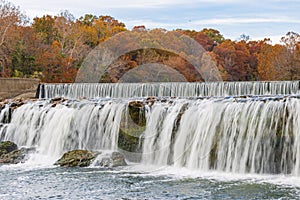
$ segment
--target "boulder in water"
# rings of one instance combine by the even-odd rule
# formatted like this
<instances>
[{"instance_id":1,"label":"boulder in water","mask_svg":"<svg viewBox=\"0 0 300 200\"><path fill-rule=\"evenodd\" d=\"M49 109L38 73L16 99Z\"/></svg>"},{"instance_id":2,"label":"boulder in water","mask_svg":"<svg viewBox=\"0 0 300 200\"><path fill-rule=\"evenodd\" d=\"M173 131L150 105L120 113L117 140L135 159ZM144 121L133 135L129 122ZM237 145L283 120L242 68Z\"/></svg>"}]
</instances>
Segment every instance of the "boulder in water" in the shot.
<instances>
[{"instance_id":1,"label":"boulder in water","mask_svg":"<svg viewBox=\"0 0 300 200\"><path fill-rule=\"evenodd\" d=\"M25 162L28 158L28 154L34 151L36 149L32 148L20 148L22 149L17 149L5 154L2 154L0 157L0 163L5 164L14 164L21 163Z\"/></svg>"},{"instance_id":2,"label":"boulder in water","mask_svg":"<svg viewBox=\"0 0 300 200\"><path fill-rule=\"evenodd\" d=\"M57 161L56 161L55 165L59 165L63 167L86 167L90 165L94 160L96 157L98 153L93 152L86 150L73 150L66 153Z\"/></svg>"},{"instance_id":3,"label":"boulder in water","mask_svg":"<svg viewBox=\"0 0 300 200\"><path fill-rule=\"evenodd\" d=\"M7 154L13 151L18 149L17 145L14 143L10 141L3 141L1 142L0 143L0 156L5 155L3 154Z\"/></svg>"},{"instance_id":4,"label":"boulder in water","mask_svg":"<svg viewBox=\"0 0 300 200\"><path fill-rule=\"evenodd\" d=\"M108 152L110 153L104 152L94 152L86 150L73 150L64 154L55 164L64 167L85 167L90 166L93 162L93 166L110 167L124 166L127 165L127 164L124 157L122 153L116 152Z\"/></svg>"}]
</instances>

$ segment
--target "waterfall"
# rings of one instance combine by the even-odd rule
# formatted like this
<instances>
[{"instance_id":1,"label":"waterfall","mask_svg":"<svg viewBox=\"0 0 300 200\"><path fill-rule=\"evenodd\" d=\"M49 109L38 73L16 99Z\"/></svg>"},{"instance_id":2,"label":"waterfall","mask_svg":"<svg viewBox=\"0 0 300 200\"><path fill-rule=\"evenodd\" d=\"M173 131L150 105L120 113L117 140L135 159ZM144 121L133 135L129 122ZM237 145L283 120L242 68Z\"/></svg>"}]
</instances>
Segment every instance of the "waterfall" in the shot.
<instances>
[{"instance_id":1,"label":"waterfall","mask_svg":"<svg viewBox=\"0 0 300 200\"><path fill-rule=\"evenodd\" d=\"M226 82L204 83L163 83L69 84L46 84L40 85L38 93L40 99L22 102L21 106L14 106L10 103L0 106L0 141L7 140L15 142L18 146L35 147L40 154L58 157L67 151L77 149L100 150L119 150L126 153L127 158L139 155L137 159L132 159L145 165L172 166L200 170L213 170L238 173L279 173L300 175L300 88L299 81L285 81L283 82Z\"/></svg>"},{"instance_id":2,"label":"waterfall","mask_svg":"<svg viewBox=\"0 0 300 200\"><path fill-rule=\"evenodd\" d=\"M8 125L6 129L0 132L1 140L15 141L19 146L36 147L40 154L56 157L67 151L77 149L86 149L95 150L104 149L113 150L117 149L117 141L120 121L125 104L109 101L94 102L80 101L67 101L57 105L56 106L48 100L48 101L29 102L18 108L13 112L11 121Z\"/></svg>"},{"instance_id":3,"label":"waterfall","mask_svg":"<svg viewBox=\"0 0 300 200\"><path fill-rule=\"evenodd\" d=\"M146 129L143 138L143 151L142 162L146 164L163 165L173 165L179 167L186 167L192 169L225 171L226 172L249 173L290 173L298 175L300 172L300 137L300 100L297 98L283 98L275 101L271 100L254 99L238 101L235 99L209 99L193 101L179 101L155 104L148 112Z\"/></svg>"},{"instance_id":4,"label":"waterfall","mask_svg":"<svg viewBox=\"0 0 300 200\"><path fill-rule=\"evenodd\" d=\"M91 98L100 97L123 98L137 97L158 96L166 96L187 97L194 96L231 96L254 95L279 95L300 94L300 85L299 81L275 81L273 82L207 82L201 83L197 82L193 83L178 82L156 83L94 83L56 84L44 84L40 85L37 96L41 98L65 97L66 98Z\"/></svg>"}]
</instances>

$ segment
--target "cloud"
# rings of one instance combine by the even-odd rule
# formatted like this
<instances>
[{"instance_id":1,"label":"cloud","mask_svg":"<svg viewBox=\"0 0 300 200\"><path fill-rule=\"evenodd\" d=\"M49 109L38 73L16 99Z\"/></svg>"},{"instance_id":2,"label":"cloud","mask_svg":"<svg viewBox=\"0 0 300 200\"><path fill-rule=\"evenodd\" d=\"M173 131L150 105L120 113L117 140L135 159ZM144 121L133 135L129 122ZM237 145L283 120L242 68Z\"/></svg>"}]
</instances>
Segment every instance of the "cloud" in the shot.
<instances>
[{"instance_id":1,"label":"cloud","mask_svg":"<svg viewBox=\"0 0 300 200\"><path fill-rule=\"evenodd\" d=\"M258 23L295 23L299 24L300 22L300 20L295 19L283 18L224 18L220 19L220 18L218 19L212 19L198 20L191 23L196 24L207 25L226 24L241 24Z\"/></svg>"},{"instance_id":2,"label":"cloud","mask_svg":"<svg viewBox=\"0 0 300 200\"><path fill-rule=\"evenodd\" d=\"M157 27L169 29L169 28L184 27L196 27L200 25L202 26L205 25L234 25L243 24L264 23L289 23L300 24L300 20L287 18L281 17L283 18L218 18L212 19L194 20L184 23L168 23L149 20L131 20L127 21L128 26L140 25L144 25L149 28L153 28Z\"/></svg>"},{"instance_id":3,"label":"cloud","mask_svg":"<svg viewBox=\"0 0 300 200\"><path fill-rule=\"evenodd\" d=\"M242 3L238 0L196 0L192 1L184 0L142 0L144 1L136 0L122 0L124 1L116 0L112 0L108 1L104 0L99 0L96 2L92 0L86 0L83 2L79 0L67 0L63 1L59 0L46 1L36 0L31 0L30 3L23 0L14 0L14 4L19 5L26 10L33 7L34 5L38 5L43 10L47 9L52 11L58 8L62 9L71 8L82 8L80 9L90 8L94 9L96 8L101 10L108 9L148 9L163 8L167 8L179 6L193 6L197 5L198 6L202 4L209 4L220 5L230 3Z\"/></svg>"},{"instance_id":4,"label":"cloud","mask_svg":"<svg viewBox=\"0 0 300 200\"><path fill-rule=\"evenodd\" d=\"M80 0L47 0L43 1L39 0L31 0L30 2L22 0L14 0L14 5L19 5L21 10L24 10L31 19L46 14L54 15L65 9L69 10L77 18L88 13L96 15L110 15L125 23L129 29L136 25L144 25L148 28L164 28L170 30L179 28L199 30L203 28L212 28L220 30L225 35L233 39L237 38L241 33L246 33L253 37L259 37L263 36L268 37L271 35L279 35L288 31L292 30L296 32L300 32L300 18L298 13L300 8L299 0L266 0L263 2L259 0L244 1L240 0L148 0L141 1L135 0L111 0L107 1L101 0L96 1L92 0L85 0L84 2Z\"/></svg>"}]
</instances>

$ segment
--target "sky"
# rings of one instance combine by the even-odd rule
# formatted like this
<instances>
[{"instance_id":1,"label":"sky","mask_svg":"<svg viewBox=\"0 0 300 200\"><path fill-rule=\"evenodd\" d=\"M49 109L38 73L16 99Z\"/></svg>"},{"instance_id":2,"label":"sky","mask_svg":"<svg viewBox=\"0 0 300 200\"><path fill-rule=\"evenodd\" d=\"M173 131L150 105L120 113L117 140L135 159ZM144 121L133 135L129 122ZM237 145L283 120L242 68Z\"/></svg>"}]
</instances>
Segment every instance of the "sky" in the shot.
<instances>
[{"instance_id":1,"label":"sky","mask_svg":"<svg viewBox=\"0 0 300 200\"><path fill-rule=\"evenodd\" d=\"M273 43L279 43L281 37L291 30L300 34L300 0L202 0L145 0L141 1L133 0L97 0L99 1L87 0L82 1L78 0L11 0L22 11L32 19L37 16L40 17L45 14L55 15L66 9L77 18L86 14L93 14L97 16L104 15L109 15L122 22L130 29L134 26L139 25L145 25L148 29L159 28L163 28L168 30L181 29L189 29L199 31L205 28L211 28L219 30L224 37L234 40L238 40L241 34L249 35L251 40L257 40L265 38L270 38Z\"/></svg>"}]
</instances>

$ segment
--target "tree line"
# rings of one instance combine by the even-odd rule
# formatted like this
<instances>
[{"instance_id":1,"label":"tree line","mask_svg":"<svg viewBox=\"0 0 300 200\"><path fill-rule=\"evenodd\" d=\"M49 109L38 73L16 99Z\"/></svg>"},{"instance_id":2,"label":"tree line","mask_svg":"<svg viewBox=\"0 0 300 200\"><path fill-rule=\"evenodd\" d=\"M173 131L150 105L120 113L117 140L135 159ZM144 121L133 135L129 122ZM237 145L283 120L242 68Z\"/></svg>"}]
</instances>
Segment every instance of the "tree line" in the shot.
<instances>
[{"instance_id":1,"label":"tree line","mask_svg":"<svg viewBox=\"0 0 300 200\"><path fill-rule=\"evenodd\" d=\"M125 24L110 16L96 16L91 14L87 14L76 19L70 12L64 11L54 16L48 15L34 18L30 23L27 16L22 13L19 8L11 3L4 0L0 0L0 77L28 77L39 78L45 82L74 82L77 72L85 58L94 48L102 42L108 40L113 36L124 31L148 31L167 32L166 30L160 29L148 30L143 26L137 26L130 30L126 28ZM216 64L221 74L223 80L232 81L295 80L300 80L300 35L292 31L283 36L280 44L273 45L269 39L255 41L249 40L249 36L242 35L238 41L227 39L217 30L204 28L200 31L178 29L177 31L192 38L200 44L205 49ZM158 50L149 49L151 50L141 50L129 53L120 57L113 66L113 70L108 71L107 79L103 81L114 82L118 81L112 76L117 73L118 69L130 69L144 62L153 62L159 60L168 59L165 63L170 65L175 64L181 69L190 69L189 64L178 56ZM191 80L198 81L196 78L192 77ZM122 60L127 62L120 62Z\"/></svg>"}]
</instances>

